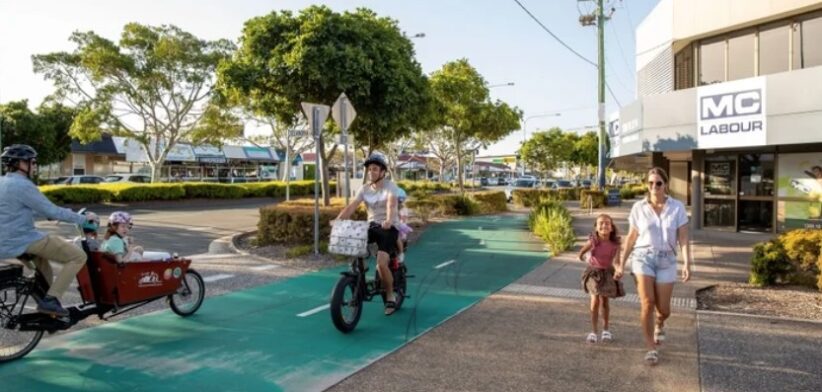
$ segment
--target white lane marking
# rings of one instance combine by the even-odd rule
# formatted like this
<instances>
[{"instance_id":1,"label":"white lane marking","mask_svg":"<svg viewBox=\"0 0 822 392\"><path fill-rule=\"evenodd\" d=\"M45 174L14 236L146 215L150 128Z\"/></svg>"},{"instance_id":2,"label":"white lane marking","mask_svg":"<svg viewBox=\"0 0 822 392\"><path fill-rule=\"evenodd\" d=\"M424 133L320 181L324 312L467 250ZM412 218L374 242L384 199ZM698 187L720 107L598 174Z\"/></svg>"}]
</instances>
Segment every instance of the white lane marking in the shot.
<instances>
[{"instance_id":1,"label":"white lane marking","mask_svg":"<svg viewBox=\"0 0 822 392\"><path fill-rule=\"evenodd\" d=\"M317 313L329 308L330 307L329 303L324 305L320 306L307 311L296 315L298 316L296 317L306 317Z\"/></svg>"},{"instance_id":2,"label":"white lane marking","mask_svg":"<svg viewBox=\"0 0 822 392\"><path fill-rule=\"evenodd\" d=\"M449 260L434 267L435 269L439 269L451 264L455 263L457 261L455 260Z\"/></svg>"},{"instance_id":3,"label":"white lane marking","mask_svg":"<svg viewBox=\"0 0 822 392\"><path fill-rule=\"evenodd\" d=\"M271 269L279 268L281 266L275 265L260 265L258 266L251 267L248 269L255 271L263 271Z\"/></svg>"},{"instance_id":4,"label":"white lane marking","mask_svg":"<svg viewBox=\"0 0 822 392\"><path fill-rule=\"evenodd\" d=\"M202 278L204 282L213 282L221 280L228 279L234 277L234 275L232 274L217 274L219 275L214 275Z\"/></svg>"}]
</instances>

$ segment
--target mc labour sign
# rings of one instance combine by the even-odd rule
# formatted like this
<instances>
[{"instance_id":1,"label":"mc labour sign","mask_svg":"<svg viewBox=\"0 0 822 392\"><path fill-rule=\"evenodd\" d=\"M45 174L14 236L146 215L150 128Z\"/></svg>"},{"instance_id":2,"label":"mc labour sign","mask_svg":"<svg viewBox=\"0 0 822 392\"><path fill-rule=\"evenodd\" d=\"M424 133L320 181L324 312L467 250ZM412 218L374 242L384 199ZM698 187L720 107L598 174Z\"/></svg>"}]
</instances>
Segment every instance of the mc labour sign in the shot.
<instances>
[{"instance_id":1,"label":"mc labour sign","mask_svg":"<svg viewBox=\"0 0 822 392\"><path fill-rule=\"evenodd\" d=\"M697 91L697 113L698 145L700 149L767 145L766 111L766 85L764 76L742 80L699 87Z\"/></svg>"}]
</instances>

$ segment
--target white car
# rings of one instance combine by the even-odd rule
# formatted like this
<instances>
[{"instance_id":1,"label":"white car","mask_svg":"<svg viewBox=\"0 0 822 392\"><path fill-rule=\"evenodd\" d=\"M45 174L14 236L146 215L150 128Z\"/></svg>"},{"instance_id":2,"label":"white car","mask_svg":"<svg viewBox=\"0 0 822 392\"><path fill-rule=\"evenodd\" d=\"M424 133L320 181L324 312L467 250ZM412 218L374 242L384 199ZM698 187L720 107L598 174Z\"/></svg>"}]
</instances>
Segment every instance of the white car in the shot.
<instances>
[{"instance_id":1,"label":"white car","mask_svg":"<svg viewBox=\"0 0 822 392\"><path fill-rule=\"evenodd\" d=\"M113 174L106 176L103 182L106 183L150 183L151 179L149 175L130 173L123 173L121 174Z\"/></svg>"},{"instance_id":2,"label":"white car","mask_svg":"<svg viewBox=\"0 0 822 392\"><path fill-rule=\"evenodd\" d=\"M536 187L537 181L535 177L521 177L516 179L513 183L507 186L504 191L507 201L511 202L512 200L513 189L532 189Z\"/></svg>"},{"instance_id":3,"label":"white car","mask_svg":"<svg viewBox=\"0 0 822 392\"><path fill-rule=\"evenodd\" d=\"M87 175L73 175L54 183L61 185L85 185L98 184L103 182L103 178L99 176Z\"/></svg>"}]
</instances>

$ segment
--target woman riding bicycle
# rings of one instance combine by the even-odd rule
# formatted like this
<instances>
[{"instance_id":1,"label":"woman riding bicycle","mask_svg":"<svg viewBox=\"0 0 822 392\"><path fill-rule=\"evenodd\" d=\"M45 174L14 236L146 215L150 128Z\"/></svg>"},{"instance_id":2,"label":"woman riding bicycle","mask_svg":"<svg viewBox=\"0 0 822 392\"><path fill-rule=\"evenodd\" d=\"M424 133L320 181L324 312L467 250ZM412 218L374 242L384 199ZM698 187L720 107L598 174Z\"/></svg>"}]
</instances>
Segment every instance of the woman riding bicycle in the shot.
<instances>
[{"instance_id":1,"label":"woman riding bicycle","mask_svg":"<svg viewBox=\"0 0 822 392\"><path fill-rule=\"evenodd\" d=\"M399 222L397 203L398 187L391 181L385 178L387 167L386 161L382 155L374 153L364 163L368 176L368 182L362 187L353 201L340 212L336 219L348 219L361 203L366 203L368 219L370 226L368 233L368 243L377 243L377 266L380 279L385 285L386 300L385 305L385 315L390 315L394 313L396 305L396 300L393 288L393 277L389 267L390 255L397 253L397 241L399 233L397 229Z\"/></svg>"}]
</instances>

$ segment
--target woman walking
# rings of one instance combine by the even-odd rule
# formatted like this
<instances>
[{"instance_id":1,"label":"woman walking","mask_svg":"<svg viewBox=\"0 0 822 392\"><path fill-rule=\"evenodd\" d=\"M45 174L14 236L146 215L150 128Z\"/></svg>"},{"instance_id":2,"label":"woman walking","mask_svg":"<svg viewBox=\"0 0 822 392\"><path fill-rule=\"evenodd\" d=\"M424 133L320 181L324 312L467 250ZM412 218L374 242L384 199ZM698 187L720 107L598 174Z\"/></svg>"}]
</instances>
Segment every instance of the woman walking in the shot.
<instances>
[{"instance_id":1,"label":"woman walking","mask_svg":"<svg viewBox=\"0 0 822 392\"><path fill-rule=\"evenodd\" d=\"M659 359L657 348L665 339L665 322L670 316L672 290L677 277L677 247L681 251L684 264L681 273L681 280L686 283L690 278L690 270L692 262L688 230L688 217L684 204L668 195L668 176L662 168L654 167L648 173L648 196L634 204L629 217L630 230L625 241L626 245L621 265L629 266L636 277L638 293L641 300L641 315L640 320L647 349L645 360L649 365L655 365Z\"/></svg>"}]
</instances>

